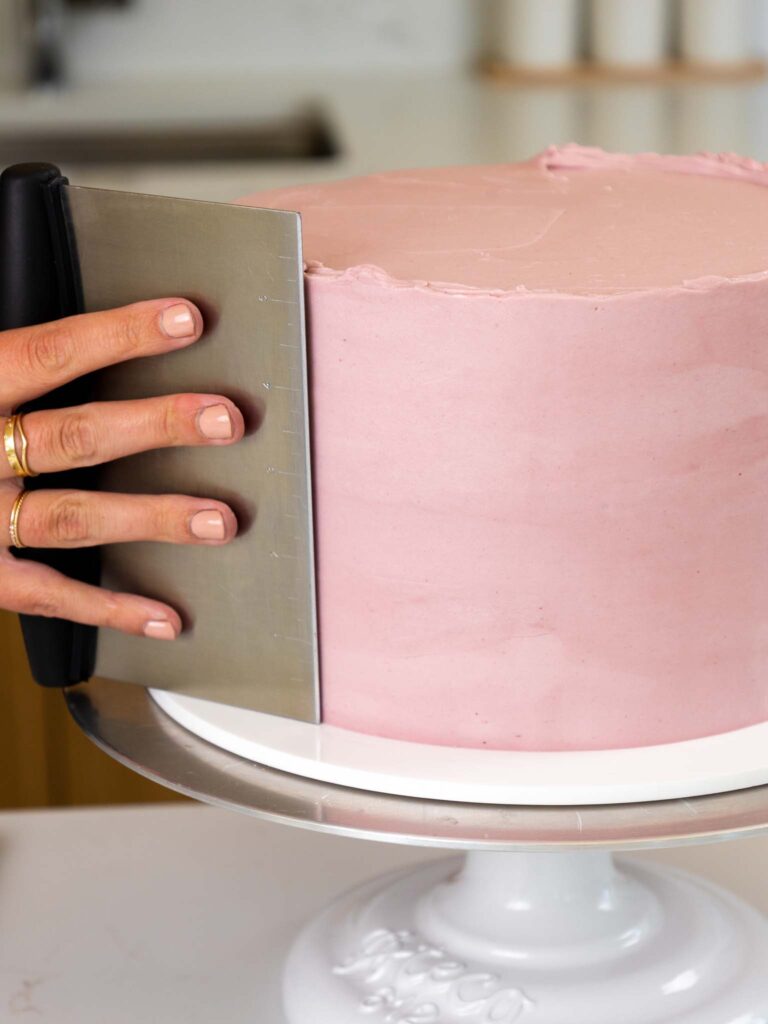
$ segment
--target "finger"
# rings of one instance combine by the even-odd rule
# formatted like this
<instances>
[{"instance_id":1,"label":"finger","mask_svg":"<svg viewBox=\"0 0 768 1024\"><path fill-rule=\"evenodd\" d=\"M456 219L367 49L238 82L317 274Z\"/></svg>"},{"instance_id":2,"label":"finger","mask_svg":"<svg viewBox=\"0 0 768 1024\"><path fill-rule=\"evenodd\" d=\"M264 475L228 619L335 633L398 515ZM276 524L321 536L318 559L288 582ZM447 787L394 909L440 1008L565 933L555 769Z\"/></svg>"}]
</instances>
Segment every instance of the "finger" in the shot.
<instances>
[{"instance_id":1,"label":"finger","mask_svg":"<svg viewBox=\"0 0 768 1024\"><path fill-rule=\"evenodd\" d=\"M35 326L7 331L0 334L0 364L3 368L0 390L0 407L12 408L91 371L133 358L158 354L186 346L199 338L203 328L202 315L191 302L177 298L141 302L112 310L75 316Z\"/></svg>"},{"instance_id":2,"label":"finger","mask_svg":"<svg viewBox=\"0 0 768 1024\"><path fill-rule=\"evenodd\" d=\"M4 609L18 613L61 618L82 624L116 629L125 633L167 640L175 639L182 630L181 619L174 609L163 603L135 595L113 592L70 579L47 566L31 561L17 561L7 552L0 552L0 592Z\"/></svg>"},{"instance_id":3,"label":"finger","mask_svg":"<svg viewBox=\"0 0 768 1024\"><path fill-rule=\"evenodd\" d=\"M245 432L242 413L229 399L214 395L181 394L172 396L128 401L97 403L61 410L31 412L23 416L23 428L28 441L27 459L30 469L36 473L54 472L69 468L90 466L149 450L176 446L227 445L239 441ZM13 477L13 472L7 459L0 457L0 479ZM6 422L0 419L0 432Z\"/></svg>"},{"instance_id":4,"label":"finger","mask_svg":"<svg viewBox=\"0 0 768 1024\"><path fill-rule=\"evenodd\" d=\"M71 548L135 541L159 541L178 544L221 545L233 539L237 532L237 520L231 509L222 502L180 495L156 496L61 490L41 490L28 493L18 514L17 527L19 539L26 547ZM9 522L14 495L5 488L0 494L0 522ZM6 533L0 542L7 546L11 541Z\"/></svg>"}]
</instances>

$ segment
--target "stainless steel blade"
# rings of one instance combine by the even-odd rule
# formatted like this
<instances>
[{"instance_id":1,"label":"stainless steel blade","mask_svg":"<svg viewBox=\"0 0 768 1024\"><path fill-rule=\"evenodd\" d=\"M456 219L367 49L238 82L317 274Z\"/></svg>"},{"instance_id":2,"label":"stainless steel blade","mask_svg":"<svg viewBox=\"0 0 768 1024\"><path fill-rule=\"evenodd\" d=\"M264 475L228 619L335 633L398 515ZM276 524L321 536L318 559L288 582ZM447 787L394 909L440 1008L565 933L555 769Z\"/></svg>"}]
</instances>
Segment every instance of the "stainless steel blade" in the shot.
<instances>
[{"instance_id":1,"label":"stainless steel blade","mask_svg":"<svg viewBox=\"0 0 768 1024\"><path fill-rule=\"evenodd\" d=\"M228 395L243 408L251 430L243 443L229 448L173 448L130 457L105 466L102 489L138 493L178 492L226 500L237 510L242 534L229 546L218 548L139 543L104 548L103 583L109 587L167 600L180 610L188 628L177 642L166 643L100 630L96 674L310 721L319 720L319 696L301 234L299 215L287 212L69 186L67 196L88 312L149 298L180 295L195 301L204 312L207 328L203 340L175 354L134 360L102 372L97 379L95 399L124 399L194 391Z\"/></svg>"}]
</instances>

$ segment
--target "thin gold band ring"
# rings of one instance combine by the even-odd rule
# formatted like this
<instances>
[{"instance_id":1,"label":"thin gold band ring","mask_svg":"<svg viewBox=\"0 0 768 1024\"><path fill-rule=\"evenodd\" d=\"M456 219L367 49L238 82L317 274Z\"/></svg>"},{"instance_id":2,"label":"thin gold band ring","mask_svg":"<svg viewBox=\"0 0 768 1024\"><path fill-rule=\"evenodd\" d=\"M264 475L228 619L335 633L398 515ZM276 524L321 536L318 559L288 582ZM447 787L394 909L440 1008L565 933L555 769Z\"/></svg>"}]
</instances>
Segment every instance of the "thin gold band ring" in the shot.
<instances>
[{"instance_id":1,"label":"thin gold band ring","mask_svg":"<svg viewBox=\"0 0 768 1024\"><path fill-rule=\"evenodd\" d=\"M13 504L10 515L9 528L9 533L11 545L15 548L20 549L25 547L20 538L19 531L19 518L24 501L30 492L26 490L21 490L18 494Z\"/></svg>"},{"instance_id":2,"label":"thin gold band ring","mask_svg":"<svg viewBox=\"0 0 768 1024\"><path fill-rule=\"evenodd\" d=\"M36 476L37 474L30 469L28 461L28 441L23 426L22 416L18 414L13 414L7 419L3 433L3 441L5 453L10 466L15 476L20 477ZM17 435L21 446L17 450Z\"/></svg>"}]
</instances>

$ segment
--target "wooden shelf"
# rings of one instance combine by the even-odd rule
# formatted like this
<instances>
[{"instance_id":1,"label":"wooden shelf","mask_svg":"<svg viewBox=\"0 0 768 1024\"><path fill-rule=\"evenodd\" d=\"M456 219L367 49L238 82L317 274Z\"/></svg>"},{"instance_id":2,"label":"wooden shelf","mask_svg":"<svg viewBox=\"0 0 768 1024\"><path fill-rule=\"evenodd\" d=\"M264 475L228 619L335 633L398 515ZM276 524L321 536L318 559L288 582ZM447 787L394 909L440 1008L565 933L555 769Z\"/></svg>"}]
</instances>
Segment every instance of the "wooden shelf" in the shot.
<instances>
[{"instance_id":1,"label":"wooden shelf","mask_svg":"<svg viewBox=\"0 0 768 1024\"><path fill-rule=\"evenodd\" d=\"M762 80L768 76L768 63L760 59L736 65L696 65L679 61L675 61L648 68L635 68L606 66L586 62L560 69L539 70L512 66L498 61L485 62L480 69L484 76L502 85L519 86L553 85L562 86L602 86L616 84L630 84L741 83Z\"/></svg>"}]
</instances>

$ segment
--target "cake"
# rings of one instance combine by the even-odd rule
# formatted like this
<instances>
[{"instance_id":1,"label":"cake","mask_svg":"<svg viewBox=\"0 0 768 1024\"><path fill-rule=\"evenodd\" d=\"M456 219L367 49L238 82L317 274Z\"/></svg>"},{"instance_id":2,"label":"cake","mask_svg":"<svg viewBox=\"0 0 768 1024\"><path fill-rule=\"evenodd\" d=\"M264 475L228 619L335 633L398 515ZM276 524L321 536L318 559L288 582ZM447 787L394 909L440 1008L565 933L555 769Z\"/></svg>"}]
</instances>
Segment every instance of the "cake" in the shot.
<instances>
[{"instance_id":1,"label":"cake","mask_svg":"<svg viewBox=\"0 0 768 1024\"><path fill-rule=\"evenodd\" d=\"M733 156L623 156L567 145L520 164L400 172L256 194L247 203L302 213L309 325L323 721L358 732L431 744L510 750L610 749L665 743L720 733L768 720L768 169Z\"/></svg>"}]
</instances>

